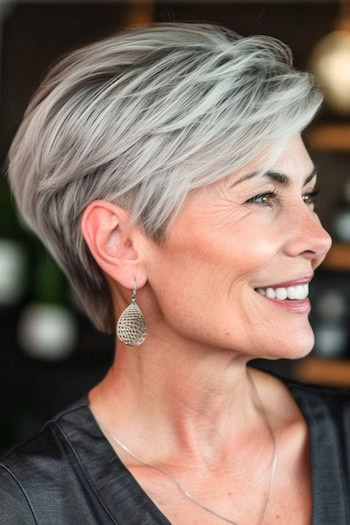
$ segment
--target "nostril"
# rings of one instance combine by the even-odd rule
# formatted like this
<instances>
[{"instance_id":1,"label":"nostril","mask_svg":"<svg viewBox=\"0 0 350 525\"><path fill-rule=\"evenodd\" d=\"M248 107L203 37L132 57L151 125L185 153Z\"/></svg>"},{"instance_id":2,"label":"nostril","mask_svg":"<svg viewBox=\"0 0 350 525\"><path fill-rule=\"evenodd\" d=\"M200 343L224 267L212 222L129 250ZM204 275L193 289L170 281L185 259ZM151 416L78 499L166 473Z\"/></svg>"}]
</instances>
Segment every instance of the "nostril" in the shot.
<instances>
[{"instance_id":1,"label":"nostril","mask_svg":"<svg viewBox=\"0 0 350 525\"><path fill-rule=\"evenodd\" d=\"M316 252L309 250L307 250L303 252L302 255L304 258L309 260L316 259L318 256Z\"/></svg>"}]
</instances>

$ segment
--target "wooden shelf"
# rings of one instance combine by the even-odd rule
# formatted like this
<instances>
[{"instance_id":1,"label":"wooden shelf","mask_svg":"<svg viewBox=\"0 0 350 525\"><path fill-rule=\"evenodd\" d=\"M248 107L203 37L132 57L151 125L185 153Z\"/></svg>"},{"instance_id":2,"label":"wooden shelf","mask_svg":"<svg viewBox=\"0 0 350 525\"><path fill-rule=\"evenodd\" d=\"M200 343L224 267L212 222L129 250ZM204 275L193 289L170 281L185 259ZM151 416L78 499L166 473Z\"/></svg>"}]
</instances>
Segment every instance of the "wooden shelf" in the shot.
<instances>
[{"instance_id":1,"label":"wooden shelf","mask_svg":"<svg viewBox=\"0 0 350 525\"><path fill-rule=\"evenodd\" d=\"M324 385L350 388L350 359L331 359L311 357L295 362L293 369L293 374L295 378L302 381Z\"/></svg>"},{"instance_id":2,"label":"wooden shelf","mask_svg":"<svg viewBox=\"0 0 350 525\"><path fill-rule=\"evenodd\" d=\"M322 268L337 271L350 271L350 245L346 244L337 243L333 243L333 244L323 263L322 264Z\"/></svg>"},{"instance_id":3,"label":"wooden shelf","mask_svg":"<svg viewBox=\"0 0 350 525\"><path fill-rule=\"evenodd\" d=\"M326 124L317 126L305 133L305 138L308 144L312 149L326 151L350 152L350 124Z\"/></svg>"}]
</instances>

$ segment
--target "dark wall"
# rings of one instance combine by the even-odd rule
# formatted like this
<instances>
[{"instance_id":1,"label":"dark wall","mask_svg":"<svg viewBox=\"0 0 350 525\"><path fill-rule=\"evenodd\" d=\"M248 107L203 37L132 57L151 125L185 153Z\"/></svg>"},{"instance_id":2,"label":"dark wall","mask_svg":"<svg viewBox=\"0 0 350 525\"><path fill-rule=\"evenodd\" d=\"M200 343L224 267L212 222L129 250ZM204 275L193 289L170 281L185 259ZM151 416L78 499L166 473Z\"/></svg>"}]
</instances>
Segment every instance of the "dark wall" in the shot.
<instances>
[{"instance_id":1,"label":"dark wall","mask_svg":"<svg viewBox=\"0 0 350 525\"><path fill-rule=\"evenodd\" d=\"M49 67L62 55L73 49L116 32L123 23L127 10L127 2L115 3L81 3L77 4L56 2L25 3L17 2L9 11L3 23L2 78L0 143L2 159L6 154L10 141L18 126L28 101Z\"/></svg>"}]
</instances>

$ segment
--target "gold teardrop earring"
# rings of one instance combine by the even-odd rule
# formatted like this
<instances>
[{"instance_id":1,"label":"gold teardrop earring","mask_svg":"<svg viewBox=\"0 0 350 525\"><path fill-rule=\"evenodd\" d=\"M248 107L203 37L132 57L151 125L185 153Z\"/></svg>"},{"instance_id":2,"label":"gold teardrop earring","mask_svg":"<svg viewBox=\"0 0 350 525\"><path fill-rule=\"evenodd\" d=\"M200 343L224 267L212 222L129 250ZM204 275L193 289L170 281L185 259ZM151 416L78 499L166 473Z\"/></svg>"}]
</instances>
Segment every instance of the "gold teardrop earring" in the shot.
<instances>
[{"instance_id":1,"label":"gold teardrop earring","mask_svg":"<svg viewBox=\"0 0 350 525\"><path fill-rule=\"evenodd\" d=\"M137 291L136 278L134 284L131 301L131 304L124 310L119 319L117 325L117 336L123 343L129 346L138 346L142 344L146 337L146 326L144 317L139 307L136 303L136 297Z\"/></svg>"}]
</instances>

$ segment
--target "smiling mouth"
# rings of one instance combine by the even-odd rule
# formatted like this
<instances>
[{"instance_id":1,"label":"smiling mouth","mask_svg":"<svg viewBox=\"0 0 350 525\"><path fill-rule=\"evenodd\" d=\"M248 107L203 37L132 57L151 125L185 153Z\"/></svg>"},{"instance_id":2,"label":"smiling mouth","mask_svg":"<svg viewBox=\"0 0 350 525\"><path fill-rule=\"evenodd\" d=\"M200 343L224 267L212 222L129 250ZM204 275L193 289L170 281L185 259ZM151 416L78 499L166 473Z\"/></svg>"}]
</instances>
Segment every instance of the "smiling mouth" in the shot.
<instances>
[{"instance_id":1,"label":"smiling mouth","mask_svg":"<svg viewBox=\"0 0 350 525\"><path fill-rule=\"evenodd\" d=\"M260 288L256 288L255 290L257 293L270 299L275 299L283 301L288 300L293 301L297 301L304 300L308 297L309 293L309 282L304 284L299 284L291 286L285 287L280 287L272 288L274 287Z\"/></svg>"}]
</instances>

